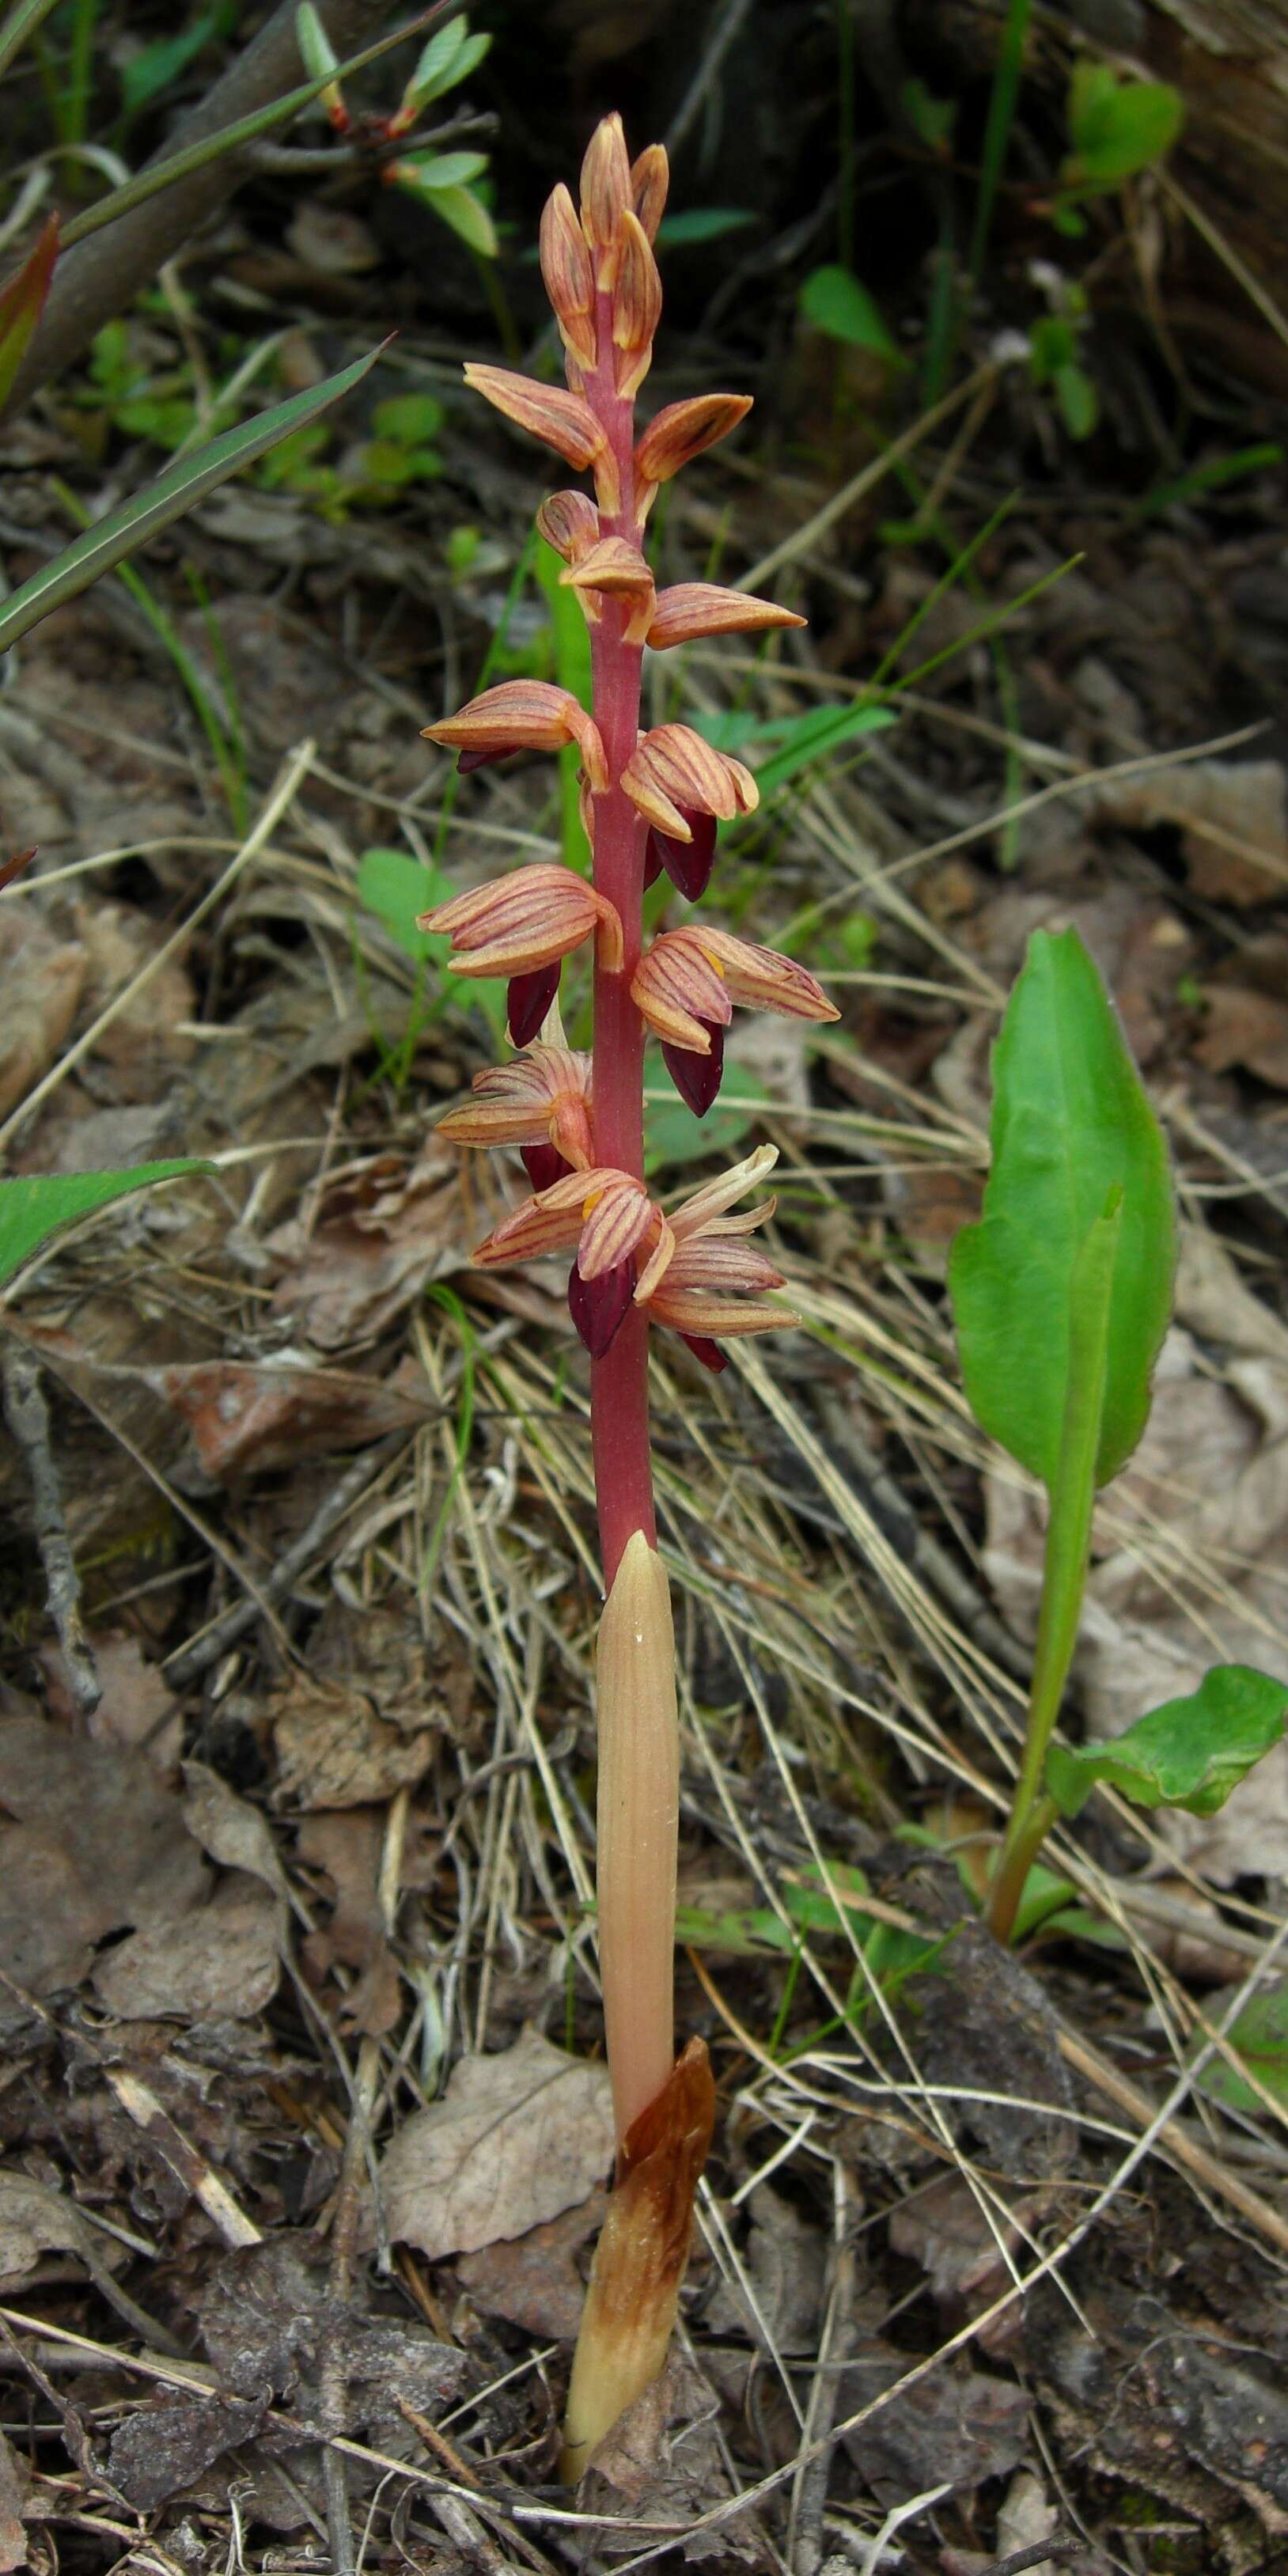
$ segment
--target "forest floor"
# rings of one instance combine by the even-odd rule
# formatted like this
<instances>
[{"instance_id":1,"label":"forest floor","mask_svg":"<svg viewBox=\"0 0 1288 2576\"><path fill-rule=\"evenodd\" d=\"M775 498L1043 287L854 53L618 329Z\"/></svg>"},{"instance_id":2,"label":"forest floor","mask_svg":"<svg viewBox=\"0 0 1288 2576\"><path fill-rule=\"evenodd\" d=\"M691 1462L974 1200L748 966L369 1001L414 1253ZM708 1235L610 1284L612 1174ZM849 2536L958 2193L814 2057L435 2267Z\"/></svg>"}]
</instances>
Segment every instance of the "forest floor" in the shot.
<instances>
[{"instance_id":1,"label":"forest floor","mask_svg":"<svg viewBox=\"0 0 1288 2576\"><path fill-rule=\"evenodd\" d=\"M1021 1949L1000 1950L976 1903L1016 1756L1042 1549L1038 1498L965 1411L944 1284L947 1247L983 1186L990 1039L1033 929L1076 923L1104 972L1172 1146L1182 1228L1176 1307L1145 1442L1101 1506L1068 1728L1108 1735L1225 1656L1288 1672L1288 822L1281 728L1288 608L1280 475L1144 475L1122 424L1150 395L1125 359L1109 431L1073 446L1023 369L988 351L937 422L890 390L899 472L869 436L847 353L815 340L799 359L801 409L701 461L658 513L658 579L737 578L809 612L806 633L650 660L652 720L696 712L780 781L730 843L711 893L728 927L793 947L844 1006L828 1031L738 1017L723 1100L702 1127L659 1085L649 1131L659 1191L766 1137L779 1147L777 1241L804 1327L705 1375L671 1344L654 1378L661 1535L676 1598L684 1737L678 2031L708 2040L720 2107L676 2354L665 2381L575 2500L554 2483L561 2398L611 2150L594 1956L592 1651L598 1601L584 1359L553 1276L468 1268L519 1176L438 1144L434 1121L495 1051L495 1022L411 928L432 887L561 851L573 824L542 762L458 781L418 733L490 675L563 672L573 648L528 546L543 467L460 390L460 358L497 354L484 311L456 337L411 318L335 426L285 468L229 485L139 560L32 632L0 693L2 839L39 857L0 899L0 1149L17 1175L199 1154L212 1169L95 1217L8 1298L1 1605L0 2568L272 2569L354 2564L501 2570L688 2560L769 2570L1273 2571L1288 2551L1288 1990L1277 1965L1288 1871L1288 1747L1211 1818L1159 1820L1102 1795L1049 1855L1065 1891ZM282 250L233 231L4 434L0 531L17 581L63 536L56 477L97 510L159 461L138 401L194 400L254 314L287 391L369 348L361 218L305 204ZM55 1629L34 1528L40 1480L53 1485L79 1570L94 1690ZM748 376L717 325L665 333L648 402ZM1258 2052L1184 2071L1261 1971ZM886 721L815 757L803 716L861 705L879 667ZM1282 428L1282 404L1252 390L1211 451ZM389 482L389 422L421 464Z\"/></svg>"}]
</instances>

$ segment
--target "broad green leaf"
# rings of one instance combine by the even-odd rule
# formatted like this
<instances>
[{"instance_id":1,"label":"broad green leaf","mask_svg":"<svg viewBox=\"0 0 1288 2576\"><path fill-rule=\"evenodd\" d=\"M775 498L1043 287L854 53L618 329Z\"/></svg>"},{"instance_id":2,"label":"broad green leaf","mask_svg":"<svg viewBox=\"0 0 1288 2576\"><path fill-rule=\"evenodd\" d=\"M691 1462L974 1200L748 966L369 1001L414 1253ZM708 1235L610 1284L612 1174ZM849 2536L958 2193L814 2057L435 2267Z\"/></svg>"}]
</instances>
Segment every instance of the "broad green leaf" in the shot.
<instances>
[{"instance_id":1,"label":"broad green leaf","mask_svg":"<svg viewBox=\"0 0 1288 2576\"><path fill-rule=\"evenodd\" d=\"M168 469L164 474L95 524L9 596L0 608L0 654L55 608L76 595L214 489L350 391L370 369L380 351L375 350L324 381L223 434Z\"/></svg>"},{"instance_id":2,"label":"broad green leaf","mask_svg":"<svg viewBox=\"0 0 1288 2576\"><path fill-rule=\"evenodd\" d=\"M1177 90L1165 83L1118 81L1112 70L1083 56L1075 65L1069 92L1068 124L1072 151L1061 167L1062 185L1077 190L1111 188L1157 161L1177 139L1184 121L1184 104Z\"/></svg>"},{"instance_id":3,"label":"broad green leaf","mask_svg":"<svg viewBox=\"0 0 1288 2576\"><path fill-rule=\"evenodd\" d=\"M208 1162L192 1158L177 1158L124 1169L0 1178L0 1283L7 1282L44 1243L71 1224L122 1197L154 1183L211 1168Z\"/></svg>"},{"instance_id":4,"label":"broad green leaf","mask_svg":"<svg viewBox=\"0 0 1288 2576\"><path fill-rule=\"evenodd\" d=\"M657 244L659 250L702 245L747 227L759 220L754 212L746 208L694 208L674 215L664 215L658 227Z\"/></svg>"},{"instance_id":5,"label":"broad green leaf","mask_svg":"<svg viewBox=\"0 0 1288 2576\"><path fill-rule=\"evenodd\" d=\"M1174 1252L1174 1214L1166 1146L1095 966L1075 931L1034 933L993 1053L992 1163L980 1222L960 1229L951 1251L949 1278L966 1394L980 1425L1051 1489L1057 1476L1069 1381L1075 1271L1080 1255L1115 1190L1122 1193L1120 1230L1110 1298L1103 1407L1094 1470L1097 1485L1114 1476L1136 1445L1149 1411L1151 1373L1170 1313Z\"/></svg>"},{"instance_id":6,"label":"broad green leaf","mask_svg":"<svg viewBox=\"0 0 1288 2576\"><path fill-rule=\"evenodd\" d=\"M906 364L871 294L848 268L829 264L814 270L804 281L799 301L806 319L837 340L873 351L888 362Z\"/></svg>"},{"instance_id":7,"label":"broad green leaf","mask_svg":"<svg viewBox=\"0 0 1288 2576\"><path fill-rule=\"evenodd\" d=\"M1263 2089L1282 2105L1288 2106L1288 1978L1255 1993L1225 2035ZM1198 2090L1230 2109L1255 2112L1265 2108L1257 2092L1222 2057L1213 2056L1197 2078Z\"/></svg>"},{"instance_id":8,"label":"broad green leaf","mask_svg":"<svg viewBox=\"0 0 1288 2576\"><path fill-rule=\"evenodd\" d=\"M727 1063L719 1098L700 1121L682 1100L663 1067L655 1074L650 1062L645 1119L645 1169L647 1174L698 1160L728 1154L752 1126L768 1096L765 1085L753 1072L734 1063Z\"/></svg>"},{"instance_id":9,"label":"broad green leaf","mask_svg":"<svg viewBox=\"0 0 1288 2576\"><path fill-rule=\"evenodd\" d=\"M56 212L49 216L21 268L0 291L0 411L4 407L41 314L51 281L59 247L59 218Z\"/></svg>"},{"instance_id":10,"label":"broad green leaf","mask_svg":"<svg viewBox=\"0 0 1288 2576\"><path fill-rule=\"evenodd\" d=\"M1047 1757L1046 1788L1063 1816L1076 1816L1097 1783L1113 1786L1141 1807L1173 1806L1203 1817L1217 1811L1254 1764L1283 1736L1288 1715L1288 1684L1247 1666L1211 1667L1195 1693L1150 1711L1110 1742L1073 1749L1052 1745Z\"/></svg>"}]
</instances>

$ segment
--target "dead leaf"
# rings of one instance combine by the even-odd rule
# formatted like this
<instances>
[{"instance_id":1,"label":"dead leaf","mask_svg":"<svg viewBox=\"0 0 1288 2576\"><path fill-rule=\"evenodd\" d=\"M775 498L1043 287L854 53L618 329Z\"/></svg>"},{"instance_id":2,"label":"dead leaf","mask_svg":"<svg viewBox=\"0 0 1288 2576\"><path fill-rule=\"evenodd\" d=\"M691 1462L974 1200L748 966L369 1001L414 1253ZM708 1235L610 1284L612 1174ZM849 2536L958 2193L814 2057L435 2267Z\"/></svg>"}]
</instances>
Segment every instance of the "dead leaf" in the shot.
<instances>
[{"instance_id":1,"label":"dead leaf","mask_svg":"<svg viewBox=\"0 0 1288 2576\"><path fill-rule=\"evenodd\" d=\"M153 1925L131 1934L96 1963L92 1983L106 2009L124 2021L178 2018L190 2022L251 2019L268 2005L277 1986L280 1964L281 1903L255 1876L235 1871L226 1878L207 1906L176 1921Z\"/></svg>"},{"instance_id":2,"label":"dead leaf","mask_svg":"<svg viewBox=\"0 0 1288 2576\"><path fill-rule=\"evenodd\" d=\"M314 2422L320 2412L320 2376L323 2354L334 2356L342 2365L346 2387L346 2430L356 2433L364 2429L385 2448L393 2441L404 2456L408 2430L396 2404L400 2395L423 2412L432 2412L460 2391L472 2368L465 2352L436 2340L423 2326L398 2317L370 2317L328 2298L325 2258L315 2244L307 2252L284 2236L225 2256L196 2301L204 2344L224 2386L243 2398L261 2400L269 2393L288 2399L292 2414ZM265 2437L276 2447L276 2432Z\"/></svg>"},{"instance_id":3,"label":"dead leaf","mask_svg":"<svg viewBox=\"0 0 1288 2576\"><path fill-rule=\"evenodd\" d=\"M88 1732L94 1740L127 1748L138 1747L160 1773L170 1777L181 1740L181 1710L157 1666L145 1659L137 1636L94 1630L94 1656L102 1694L88 1721ZM79 1710L67 1682L60 1648L53 1644L40 1648L38 1659L47 1677L49 1710L66 1724L80 1724Z\"/></svg>"},{"instance_id":4,"label":"dead leaf","mask_svg":"<svg viewBox=\"0 0 1288 2576\"><path fill-rule=\"evenodd\" d=\"M529 2027L510 2048L495 2055L465 2057L454 2067L444 2098L406 2121L381 2161L380 2184L390 2237L419 2247L432 2261L518 2236L586 2198L611 2165L615 2142L607 2067L569 2058Z\"/></svg>"},{"instance_id":5,"label":"dead leaf","mask_svg":"<svg viewBox=\"0 0 1288 2576\"><path fill-rule=\"evenodd\" d=\"M26 2470L4 2434L0 2432L0 2576L11 2576L11 2571L24 2567L29 2563L29 2552L22 2517L28 2482Z\"/></svg>"},{"instance_id":6,"label":"dead leaf","mask_svg":"<svg viewBox=\"0 0 1288 2576\"><path fill-rule=\"evenodd\" d=\"M39 1719L22 1718L0 1726L0 1804L14 1820L0 1825L0 1966L20 1985L42 1997L78 1985L90 1969L94 1945L112 1932L182 1919L209 1891L209 1871L184 1825L179 1803L141 1753L73 1738Z\"/></svg>"},{"instance_id":7,"label":"dead leaf","mask_svg":"<svg viewBox=\"0 0 1288 2576\"><path fill-rule=\"evenodd\" d=\"M580 2205L512 2240L503 2239L457 2258L455 2275L477 2308L522 2326L535 2335L573 2342L578 2334L586 2288L574 2257L598 2232L608 2205L608 2193L601 2188Z\"/></svg>"},{"instance_id":8,"label":"dead leaf","mask_svg":"<svg viewBox=\"0 0 1288 2576\"><path fill-rule=\"evenodd\" d=\"M1196 1058L1217 1074L1239 1065L1276 1089L1288 1090L1288 938L1274 934L1247 942L1212 976L1205 988L1206 1020L1193 1049Z\"/></svg>"},{"instance_id":9,"label":"dead leaf","mask_svg":"<svg viewBox=\"0 0 1288 2576\"><path fill-rule=\"evenodd\" d=\"M580 2507L606 2516L596 2536L596 2553L608 2561L637 2555L641 2539L659 2527L676 2532L681 2555L690 2562L736 2559L765 2571L782 2564L761 2535L753 2510L732 2516L710 2529L694 2528L711 2507L732 2498L733 2490L718 2430L719 2399L710 2381L688 2356L673 2347L662 2373L618 2420L596 2449L577 2494Z\"/></svg>"},{"instance_id":10,"label":"dead leaf","mask_svg":"<svg viewBox=\"0 0 1288 2576\"><path fill-rule=\"evenodd\" d=\"M384 1812L375 1808L355 1808L316 1815L303 1823L297 1840L300 1861L326 1874L335 1889L335 1902L329 1922L308 1936L302 1946L303 1964L320 1987L336 1963L358 1974L339 2002L338 2018L343 2028L379 2036L395 2027L400 2011L400 1975L387 1939L378 1901L378 1885L384 1836Z\"/></svg>"},{"instance_id":11,"label":"dead leaf","mask_svg":"<svg viewBox=\"0 0 1288 2576\"><path fill-rule=\"evenodd\" d=\"M420 1295L432 1280L460 1269L468 1258L469 1235L462 1201L459 1160L448 1146L430 1137L410 1170L389 1155L377 1159L360 1177L337 1185L327 1194L321 1215L311 1228L295 1219L270 1236L267 1247L284 1271L274 1296L275 1309L294 1318L310 1342L328 1351L375 1335Z\"/></svg>"},{"instance_id":12,"label":"dead leaf","mask_svg":"<svg viewBox=\"0 0 1288 2576\"><path fill-rule=\"evenodd\" d=\"M410 1732L379 1713L369 1696L358 1696L298 1672L271 1704L280 1772L277 1801L309 1809L364 1806L385 1801L402 1788L414 1788L432 1763L438 1742L434 1729L422 1727Z\"/></svg>"},{"instance_id":13,"label":"dead leaf","mask_svg":"<svg viewBox=\"0 0 1288 2576\"><path fill-rule=\"evenodd\" d=\"M1105 781L1095 793L1096 814L1132 829L1147 831L1170 825L1179 828L1191 888L1202 897L1243 907L1263 904L1282 894L1288 875L1288 781L1280 761L1267 759L1233 762L1211 759L1157 769L1137 778Z\"/></svg>"},{"instance_id":14,"label":"dead leaf","mask_svg":"<svg viewBox=\"0 0 1288 2576\"><path fill-rule=\"evenodd\" d=\"M359 217L342 209L322 205L315 199L307 198L292 218L284 238L303 265L324 275L353 275L366 273L379 264L381 252L369 227Z\"/></svg>"},{"instance_id":15,"label":"dead leaf","mask_svg":"<svg viewBox=\"0 0 1288 2576\"><path fill-rule=\"evenodd\" d=\"M1005 2220L993 2209L992 2222L962 2174L949 2172L892 2209L889 2220L891 2248L922 2265L937 2303L955 2318L978 2314L996 2299L1011 2279L1005 2256L1014 2253L1050 2208L1053 2194L1040 2191L1024 2196ZM1005 2342L1014 2331L1016 2318L999 2320ZM986 2350L998 2350L997 2343L986 2342Z\"/></svg>"},{"instance_id":16,"label":"dead leaf","mask_svg":"<svg viewBox=\"0 0 1288 2576\"><path fill-rule=\"evenodd\" d=\"M163 942L163 933L139 910L98 897L74 906L76 929L89 961L84 1006L94 1019L111 1003L119 1004L95 1043L94 1056L114 1069L119 1097L149 1101L164 1082L172 1081L175 1063L192 1057L195 1041L180 1030L196 1017L196 996L190 975L176 956L155 968L138 990L132 989L143 968L150 966Z\"/></svg>"},{"instance_id":17,"label":"dead leaf","mask_svg":"<svg viewBox=\"0 0 1288 2576\"><path fill-rule=\"evenodd\" d=\"M223 1481L374 1443L392 1430L416 1427L425 1420L428 1406L404 1391L358 1374L298 1364L279 1352L272 1366L217 1360L148 1372L148 1383L180 1412L190 1429L199 1460L207 1476Z\"/></svg>"},{"instance_id":18,"label":"dead leaf","mask_svg":"<svg viewBox=\"0 0 1288 2576\"><path fill-rule=\"evenodd\" d=\"M34 902L13 902L0 909L0 1089L0 1117L17 1105L56 1059L74 1024L89 962L81 942L60 940L39 916Z\"/></svg>"},{"instance_id":19,"label":"dead leaf","mask_svg":"<svg viewBox=\"0 0 1288 2576\"><path fill-rule=\"evenodd\" d=\"M211 1858L227 1868L251 1873L285 1900L289 1894L288 1883L266 1817L246 1800L242 1799L216 1771L193 1759L182 1766L185 1789L182 1812L189 1831Z\"/></svg>"},{"instance_id":20,"label":"dead leaf","mask_svg":"<svg viewBox=\"0 0 1288 2576\"><path fill-rule=\"evenodd\" d=\"M946 2482L954 2489L972 2489L988 2478L1009 2474L1023 2457L1029 2435L1029 2400L1015 2382L978 2372L962 2358L937 2364L911 2387L842 2437L846 2451L866 2485L886 2507ZM910 2355L875 2339L860 2360L847 2366L842 2379L838 2419L853 2415L907 2374Z\"/></svg>"},{"instance_id":21,"label":"dead leaf","mask_svg":"<svg viewBox=\"0 0 1288 2576\"><path fill-rule=\"evenodd\" d=\"M135 2408L113 2435L109 2456L109 2472L121 2493L140 2511L150 2511L187 2487L215 2461L257 2435L268 2409L267 2398L252 2403L220 2395L209 2399L163 2396Z\"/></svg>"},{"instance_id":22,"label":"dead leaf","mask_svg":"<svg viewBox=\"0 0 1288 2576\"><path fill-rule=\"evenodd\" d=\"M743 2262L757 2304L753 2313L736 2278L721 2278L705 2310L709 2331L766 2339L773 2352L788 2354L817 2352L828 2259L828 2241L821 2227L805 2219L788 2199L762 2183L750 2196L752 2223Z\"/></svg>"},{"instance_id":23,"label":"dead leaf","mask_svg":"<svg viewBox=\"0 0 1288 2576\"><path fill-rule=\"evenodd\" d=\"M25 2173L0 2170L0 2289L7 2295L20 2288L39 2267L42 2255L49 2252L73 2252L83 2258L88 2240L99 2265L116 2252L110 2241L94 2236L81 2212L54 2188Z\"/></svg>"}]
</instances>

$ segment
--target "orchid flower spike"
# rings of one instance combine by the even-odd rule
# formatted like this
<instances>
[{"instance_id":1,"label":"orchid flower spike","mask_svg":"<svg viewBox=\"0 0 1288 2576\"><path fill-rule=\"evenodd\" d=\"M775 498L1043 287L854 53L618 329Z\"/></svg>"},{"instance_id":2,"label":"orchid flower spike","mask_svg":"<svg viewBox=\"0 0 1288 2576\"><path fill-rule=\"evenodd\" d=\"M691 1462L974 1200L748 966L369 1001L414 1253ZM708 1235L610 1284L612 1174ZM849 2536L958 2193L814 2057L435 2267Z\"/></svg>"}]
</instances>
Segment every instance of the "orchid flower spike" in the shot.
<instances>
[{"instance_id":1,"label":"orchid flower spike","mask_svg":"<svg viewBox=\"0 0 1288 2576\"><path fill-rule=\"evenodd\" d=\"M459 974L505 977L513 1060L482 1072L439 1129L457 1144L519 1151L531 1188L474 1251L485 1270L553 1254L569 1259L568 1309L590 1359L591 1435L606 1598L598 1645L598 1941L617 2142L616 2182L595 2260L569 2394L564 2475L577 2477L601 2435L660 2370L675 2316L716 2099L704 2044L695 2038L675 2056L672 1995L680 1757L669 1584L657 1541L648 1408L648 1355L654 1327L670 1330L712 1371L726 1366L725 1343L797 1321L776 1298L785 1276L755 1238L775 1203L756 1194L776 1157L767 1144L667 1209L645 1185L643 1093L647 1041L656 1037L683 1097L701 1117L719 1091L726 1030L738 1005L821 1023L838 1016L814 977L793 959L692 919L644 943L642 893L664 872L686 902L701 900L717 857L718 829L757 808L755 774L679 721L641 729L643 655L702 639L798 629L796 609L701 581L658 590L645 551L646 522L660 486L738 427L751 406L745 395L706 391L668 405L637 430L634 400L650 369L662 302L655 248L669 180L665 150L653 145L631 160L620 117L607 116L590 137L577 190L556 185L541 218L540 266L563 346L565 386L471 362L465 380L511 423L543 443L592 486L553 492L537 519L587 622L592 704L545 680L507 679L425 729L466 774L519 754L575 752L592 873L541 861L459 894L420 917L420 928L446 936ZM593 970L593 1051L568 1048L556 1010L563 960L584 949Z\"/></svg>"}]
</instances>

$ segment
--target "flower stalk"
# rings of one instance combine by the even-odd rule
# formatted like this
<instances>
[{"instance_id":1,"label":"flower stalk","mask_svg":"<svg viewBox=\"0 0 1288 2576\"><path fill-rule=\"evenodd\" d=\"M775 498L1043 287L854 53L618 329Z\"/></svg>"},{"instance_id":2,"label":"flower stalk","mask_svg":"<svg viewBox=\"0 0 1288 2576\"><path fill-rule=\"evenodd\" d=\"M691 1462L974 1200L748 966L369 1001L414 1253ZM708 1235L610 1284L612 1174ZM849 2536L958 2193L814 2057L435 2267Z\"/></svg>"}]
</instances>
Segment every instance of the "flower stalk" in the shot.
<instances>
[{"instance_id":1,"label":"flower stalk","mask_svg":"<svg viewBox=\"0 0 1288 2576\"><path fill-rule=\"evenodd\" d=\"M577 746L592 882L558 866L528 866L423 915L420 927L450 935L459 972L507 976L509 1033L520 1054L476 1078L472 1098L442 1123L460 1143L519 1150L532 1188L474 1252L481 1266L570 1252L569 1313L590 1357L593 1454L605 1595L597 1657L599 1950L618 2148L616 2185L594 2264L569 2397L564 2474L578 2477L600 2438L662 2368L685 2269L695 2194L713 2128L715 2092L700 2038L674 2059L673 1962L679 1774L674 1645L667 1577L658 1550L649 1432L648 1349L653 1326L672 1328L707 1369L724 1367L723 1340L795 1321L773 1298L783 1276L749 1238L773 1211L773 1198L739 1207L776 1159L765 1146L668 1213L650 1198L644 1179L643 1083L646 1040L657 1036L681 1093L701 1117L719 1093L725 1032L737 1004L824 1022L838 1013L798 963L691 921L644 944L642 895L663 871L686 902L706 891L720 822L757 806L755 776L681 723L640 730L643 654L701 637L801 624L794 612L701 582L657 593L643 544L658 486L738 424L750 405L742 395L708 394L668 406L636 438L634 400L650 366L662 295L652 246L667 195L666 153L654 145L630 163L619 117L598 126L582 164L580 210L562 185L552 193L541 224L541 270L565 349L566 391L480 364L466 368L467 381L510 420L594 478L595 498L574 490L548 497L537 518L588 621L594 697L588 712L566 691L535 681L505 682L425 732L469 770L518 754ZM566 1048L556 1010L562 959L584 945L593 948L593 1047L589 1059Z\"/></svg>"}]
</instances>

